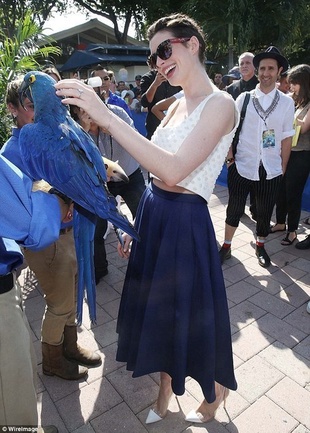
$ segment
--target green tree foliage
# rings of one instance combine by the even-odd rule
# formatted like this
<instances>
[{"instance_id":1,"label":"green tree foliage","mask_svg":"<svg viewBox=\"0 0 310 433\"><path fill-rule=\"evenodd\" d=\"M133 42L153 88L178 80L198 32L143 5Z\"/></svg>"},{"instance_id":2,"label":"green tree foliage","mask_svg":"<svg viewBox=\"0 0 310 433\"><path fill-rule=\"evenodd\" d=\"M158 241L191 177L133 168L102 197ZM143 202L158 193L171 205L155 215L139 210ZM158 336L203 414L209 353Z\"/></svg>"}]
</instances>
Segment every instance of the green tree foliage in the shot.
<instances>
[{"instance_id":1,"label":"green tree foliage","mask_svg":"<svg viewBox=\"0 0 310 433\"><path fill-rule=\"evenodd\" d=\"M239 54L246 50L258 52L270 45L277 45L289 59L291 64L295 64L303 62L310 63L309 45L310 37L310 5L309 0L175 0L156 0L156 2L141 0L14 0L8 1L0 0L0 27L6 35L12 37L16 28L16 22L27 10L31 11L35 20L42 25L53 11L61 12L66 11L73 5L84 11L86 18L88 13L92 13L109 20L114 28L114 33L119 44L126 44L129 27L135 26L137 39L145 39L146 29L151 22L167 14L175 12L182 12L187 13L198 21L204 29L207 36L207 50L208 58L216 61L221 65L228 66L228 50L233 51L235 63Z\"/></svg>"},{"instance_id":2,"label":"green tree foliage","mask_svg":"<svg viewBox=\"0 0 310 433\"><path fill-rule=\"evenodd\" d=\"M310 38L309 22L310 14L309 0L223 0L219 3L212 0L186 0L183 6L189 14L202 23L208 37L208 50L211 55L221 61L227 54L229 46L228 24L232 24L233 34L232 33L235 56L244 51L260 52L270 45L276 45L284 54L298 62L310 61L309 56L305 59L301 58L309 51L305 41Z\"/></svg>"},{"instance_id":3,"label":"green tree foliage","mask_svg":"<svg viewBox=\"0 0 310 433\"><path fill-rule=\"evenodd\" d=\"M110 20L114 28L114 34L119 44L126 44L127 42L128 32L130 25L134 25L139 39L141 27L139 23L143 22L145 2L144 0L134 0L136 1L128 0L74 0L74 4L79 7L80 10L86 10L97 15Z\"/></svg>"},{"instance_id":4,"label":"green tree foliage","mask_svg":"<svg viewBox=\"0 0 310 433\"><path fill-rule=\"evenodd\" d=\"M59 55L61 50L57 47L50 46L53 41L48 37L42 34L42 27L34 22L31 12L27 12L25 16L16 21L15 35L12 37L8 37L3 30L0 33L0 147L5 142L8 136L11 124L7 111L5 101L5 95L7 84L19 74L25 73L26 71L40 68L40 62L45 58L52 54Z\"/></svg>"},{"instance_id":5,"label":"green tree foliage","mask_svg":"<svg viewBox=\"0 0 310 433\"><path fill-rule=\"evenodd\" d=\"M137 39L145 39L146 29L150 23L164 15L175 12L182 12L187 13L198 21L202 26L207 34L208 48L208 58L217 60L221 64L226 63L229 46L229 36L233 37L231 43L234 53L234 60L243 51L247 50L257 52L272 44L278 46L295 64L302 61L310 63L309 52L310 29L309 25L310 13L310 5L309 0L176 0L155 0L157 2L141 0L14 0L9 1L0 0L0 26L10 38L14 34L16 19L24 15L26 10L30 10L38 23L43 24L52 11L62 12L74 5L86 13L92 13L107 19L111 22L118 43L126 45L129 26L135 26ZM228 29L232 29L231 36Z\"/></svg>"},{"instance_id":6,"label":"green tree foliage","mask_svg":"<svg viewBox=\"0 0 310 433\"><path fill-rule=\"evenodd\" d=\"M53 9L61 12L67 9L67 1L55 0L9 0L11 1L4 0L0 0L0 27L3 33L8 37L13 37L15 33L17 25L21 18L27 14L25 13L31 13L33 20L37 22L39 25L43 25L46 20L50 15Z\"/></svg>"}]
</instances>

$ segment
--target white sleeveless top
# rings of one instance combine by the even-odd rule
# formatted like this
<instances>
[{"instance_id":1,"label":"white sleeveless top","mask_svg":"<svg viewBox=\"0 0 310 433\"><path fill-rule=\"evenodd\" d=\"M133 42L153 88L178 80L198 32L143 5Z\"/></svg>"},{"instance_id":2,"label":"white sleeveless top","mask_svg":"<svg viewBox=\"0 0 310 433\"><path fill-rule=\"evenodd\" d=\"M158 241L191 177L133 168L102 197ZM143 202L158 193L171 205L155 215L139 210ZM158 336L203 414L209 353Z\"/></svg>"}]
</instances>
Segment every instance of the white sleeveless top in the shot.
<instances>
[{"instance_id":1,"label":"white sleeveless top","mask_svg":"<svg viewBox=\"0 0 310 433\"><path fill-rule=\"evenodd\" d=\"M225 159L234 136L235 130L239 122L239 112L235 103L235 125L232 131L220 140L206 160L199 166L188 176L176 185L178 185L202 197L208 202L213 191L216 180L221 171ZM184 141L196 125L203 109L206 104L217 92L213 92L201 102L189 116L179 125L175 127L169 127L169 123L163 127L160 124L152 136L152 142L161 148L172 153L176 153ZM157 177L151 174L152 177Z\"/></svg>"}]
</instances>

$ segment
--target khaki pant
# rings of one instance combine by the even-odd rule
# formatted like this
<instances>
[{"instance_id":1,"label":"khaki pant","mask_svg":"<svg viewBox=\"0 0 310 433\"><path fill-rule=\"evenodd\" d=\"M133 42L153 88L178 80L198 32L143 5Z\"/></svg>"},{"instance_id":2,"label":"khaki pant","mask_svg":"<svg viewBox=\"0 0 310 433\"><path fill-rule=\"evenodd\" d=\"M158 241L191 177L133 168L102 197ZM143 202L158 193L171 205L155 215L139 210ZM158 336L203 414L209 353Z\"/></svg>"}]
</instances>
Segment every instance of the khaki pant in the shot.
<instances>
[{"instance_id":1,"label":"khaki pant","mask_svg":"<svg viewBox=\"0 0 310 433\"><path fill-rule=\"evenodd\" d=\"M36 360L28 323L21 304L20 285L16 282L13 289L6 293L0 295L0 425L37 426L37 405L35 384L36 372Z\"/></svg>"},{"instance_id":2,"label":"khaki pant","mask_svg":"<svg viewBox=\"0 0 310 433\"><path fill-rule=\"evenodd\" d=\"M75 325L76 311L77 265L73 233L73 229L68 232L60 235L59 239L48 247L40 251L32 251L28 249L24 250L25 257L30 268L35 274L42 289L46 303L46 308L42 323L42 327L41 338L43 342L53 345L58 345L62 343L63 339L63 334L65 325L71 326Z\"/></svg>"}]
</instances>

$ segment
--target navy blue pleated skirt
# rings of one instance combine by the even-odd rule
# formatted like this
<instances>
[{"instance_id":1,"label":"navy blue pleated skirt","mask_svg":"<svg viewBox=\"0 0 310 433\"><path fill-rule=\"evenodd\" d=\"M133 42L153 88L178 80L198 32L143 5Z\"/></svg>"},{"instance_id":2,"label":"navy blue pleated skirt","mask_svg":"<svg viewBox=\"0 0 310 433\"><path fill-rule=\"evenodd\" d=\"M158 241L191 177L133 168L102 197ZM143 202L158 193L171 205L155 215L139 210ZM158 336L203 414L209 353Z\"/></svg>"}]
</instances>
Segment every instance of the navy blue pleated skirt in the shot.
<instances>
[{"instance_id":1,"label":"navy blue pleated skirt","mask_svg":"<svg viewBox=\"0 0 310 433\"><path fill-rule=\"evenodd\" d=\"M237 386L234 375L229 317L224 281L213 227L206 201L197 195L166 192L151 184L146 190L140 202L135 224L141 238L140 242L133 242L122 294L117 326L119 337L117 355L118 361L127 363L127 368L136 377L155 372L167 372L172 378L172 387L175 394L182 395L185 390L185 378L189 376L198 381L208 403L215 400L214 380L233 391Z\"/></svg>"}]
</instances>

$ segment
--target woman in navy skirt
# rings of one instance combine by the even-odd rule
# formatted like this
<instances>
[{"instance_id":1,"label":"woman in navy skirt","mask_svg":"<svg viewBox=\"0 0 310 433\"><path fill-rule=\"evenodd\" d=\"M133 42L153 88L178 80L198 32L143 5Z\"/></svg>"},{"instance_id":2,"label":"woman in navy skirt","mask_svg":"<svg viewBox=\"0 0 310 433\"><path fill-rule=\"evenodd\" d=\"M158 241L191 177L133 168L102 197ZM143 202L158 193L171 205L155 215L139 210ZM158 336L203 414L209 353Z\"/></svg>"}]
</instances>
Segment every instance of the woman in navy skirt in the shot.
<instances>
[{"instance_id":1,"label":"woman in navy skirt","mask_svg":"<svg viewBox=\"0 0 310 433\"><path fill-rule=\"evenodd\" d=\"M204 62L205 43L203 34L197 23L181 13L159 19L148 30L151 54L148 62L174 86L181 85L185 96L171 105L166 116L150 141L135 132L105 107L90 87L76 80L64 80L56 85L58 95L64 96L63 103L75 104L81 107L102 127L108 129L118 142L150 173L151 181L140 202L135 225L142 241L133 243L130 250L131 237L125 235L124 246L118 245L120 255L129 259L119 313L117 329L119 336L117 360L126 362L134 377L160 371L161 382L157 401L149 413L146 422L150 423L162 420L167 413L169 401L173 393L180 395L185 391L185 378L189 376L197 380L201 387L205 398L198 409L190 412L185 419L191 422L204 423L213 418L218 407L226 398L229 389L235 390L237 386L234 378L229 317L224 282L213 228L207 204L229 148L240 116L232 98L215 87L205 71Z\"/></svg>"}]
</instances>

